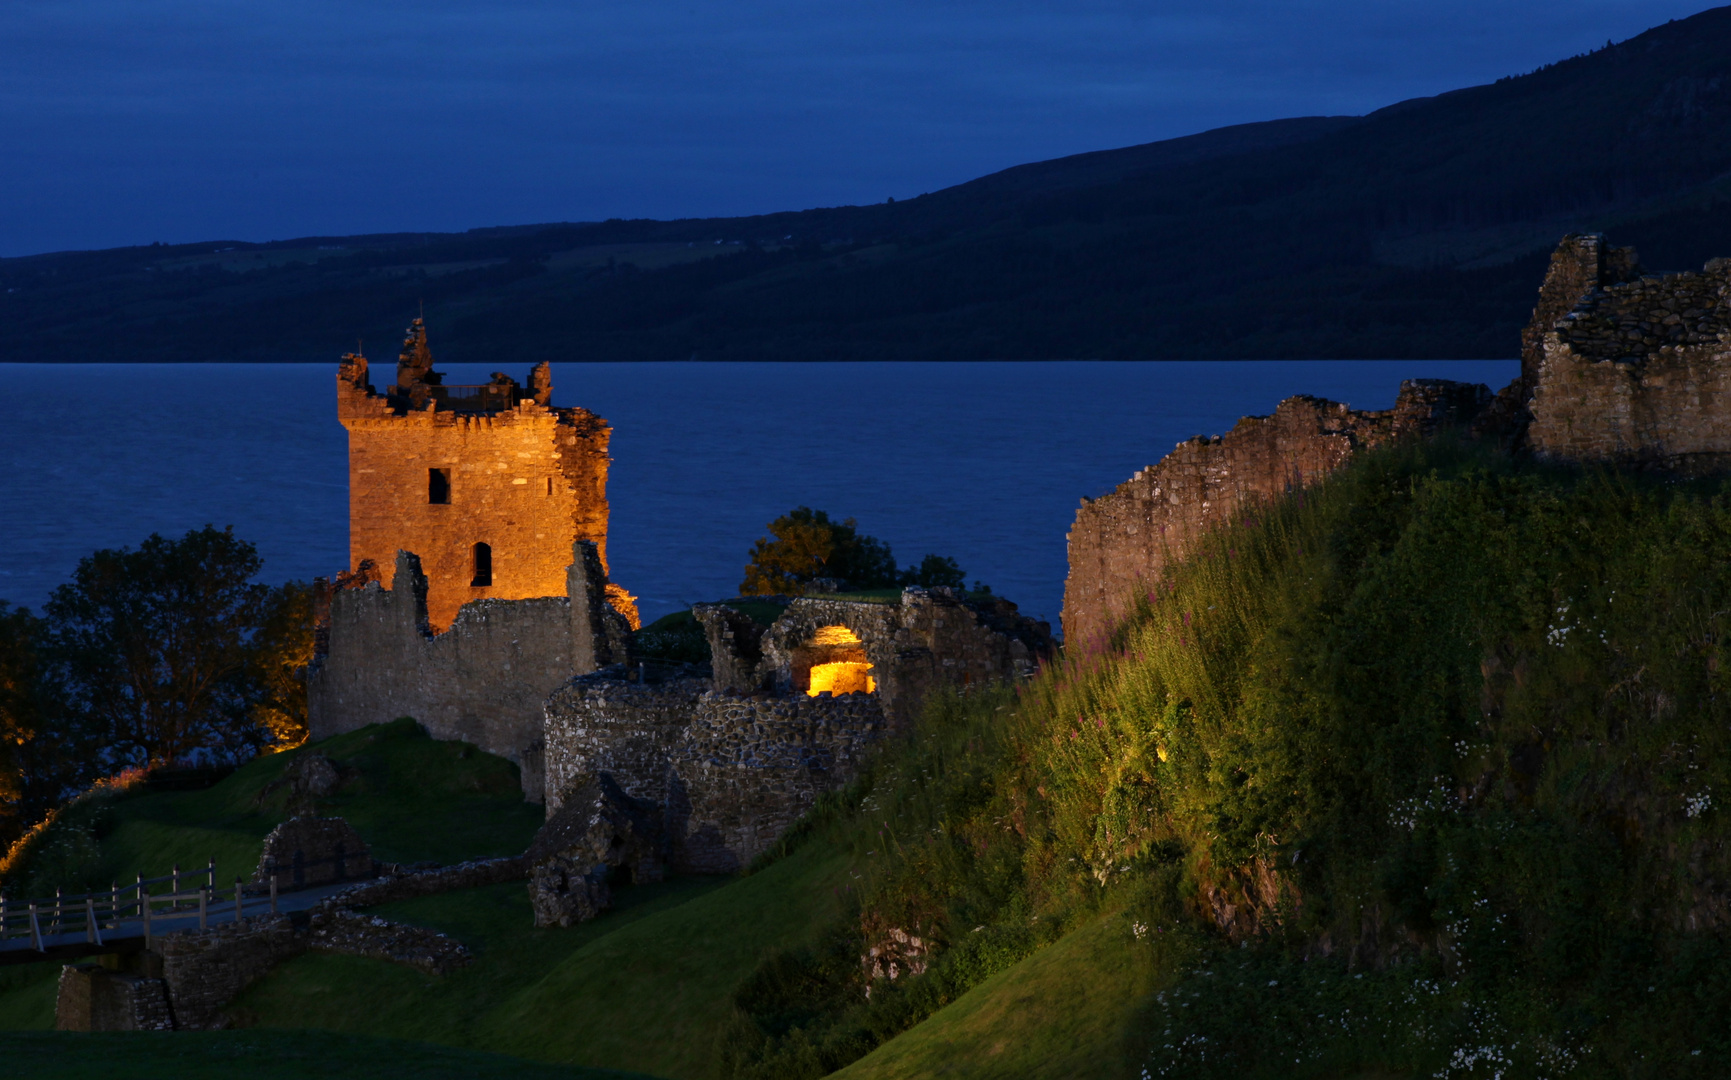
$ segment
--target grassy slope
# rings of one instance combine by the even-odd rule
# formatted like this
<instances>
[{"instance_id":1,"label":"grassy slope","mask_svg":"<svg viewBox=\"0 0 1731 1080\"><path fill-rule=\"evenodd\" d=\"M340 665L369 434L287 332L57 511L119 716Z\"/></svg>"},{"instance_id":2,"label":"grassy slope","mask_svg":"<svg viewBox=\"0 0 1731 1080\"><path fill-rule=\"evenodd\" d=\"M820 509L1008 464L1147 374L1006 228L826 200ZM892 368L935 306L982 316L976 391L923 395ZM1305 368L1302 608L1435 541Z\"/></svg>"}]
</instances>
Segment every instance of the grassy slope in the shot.
<instances>
[{"instance_id":1,"label":"grassy slope","mask_svg":"<svg viewBox=\"0 0 1731 1080\"><path fill-rule=\"evenodd\" d=\"M542 808L523 802L515 765L462 743L433 741L412 724L400 721L349 732L308 749L327 755L352 772L344 786L317 809L349 819L383 861L451 861L523 851L542 820ZM257 758L208 790L188 792L138 792L87 802L70 810L48 830L6 891L15 895L47 895L58 885L75 890L164 874L172 864L202 868L214 855L219 882L250 875L258 864L264 838L285 816L285 791L266 791L300 751ZM0 968L0 1029L51 1028L58 963Z\"/></svg>"},{"instance_id":2,"label":"grassy slope","mask_svg":"<svg viewBox=\"0 0 1731 1080\"><path fill-rule=\"evenodd\" d=\"M535 1064L496 1055L376 1038L316 1032L248 1032L75 1034L71 1033L0 1034L0 1074L20 1080L104 1080L121 1074L133 1080L230 1080L241 1075L253 1080L298 1080L315 1076L323 1080L383 1080L406 1076L428 1080L628 1080L630 1073Z\"/></svg>"},{"instance_id":3,"label":"grassy slope","mask_svg":"<svg viewBox=\"0 0 1731 1080\"><path fill-rule=\"evenodd\" d=\"M973 988L951 1005L834 1075L845 1080L887 1080L922 1076L966 1078L1006 1077L1099 1080L1127 1075L1125 1036L1145 995L1168 978L1148 949L1134 947L1130 921L1121 911L1100 918Z\"/></svg>"},{"instance_id":4,"label":"grassy slope","mask_svg":"<svg viewBox=\"0 0 1731 1080\"><path fill-rule=\"evenodd\" d=\"M214 856L220 882L255 871L265 836L286 817L286 789L271 787L299 752L322 752L348 771L343 788L317 806L319 813L347 818L368 842L375 857L388 861L454 861L523 851L542 819L542 809L523 801L515 765L462 743L434 741L411 722L398 721L349 732L303 750L257 758L208 790L192 792L136 792L88 801L67 812L47 833L7 889L12 894L47 895L57 886L78 890L164 874L172 864L201 868Z\"/></svg>"},{"instance_id":5,"label":"grassy slope","mask_svg":"<svg viewBox=\"0 0 1731 1080\"><path fill-rule=\"evenodd\" d=\"M230 1011L239 1022L266 1027L311 1027L358 1031L482 1048L543 1060L635 1069L673 1077L714 1076L713 1045L730 1012L729 993L769 948L799 943L811 927L834 919L834 885L844 872L842 862L816 845L746 879L689 879L619 890L618 909L589 924L569 929L534 930L524 887L507 885L380 907L380 915L444 929L476 948L475 964L440 981L385 962L310 954L284 965L243 994Z\"/></svg>"}]
</instances>

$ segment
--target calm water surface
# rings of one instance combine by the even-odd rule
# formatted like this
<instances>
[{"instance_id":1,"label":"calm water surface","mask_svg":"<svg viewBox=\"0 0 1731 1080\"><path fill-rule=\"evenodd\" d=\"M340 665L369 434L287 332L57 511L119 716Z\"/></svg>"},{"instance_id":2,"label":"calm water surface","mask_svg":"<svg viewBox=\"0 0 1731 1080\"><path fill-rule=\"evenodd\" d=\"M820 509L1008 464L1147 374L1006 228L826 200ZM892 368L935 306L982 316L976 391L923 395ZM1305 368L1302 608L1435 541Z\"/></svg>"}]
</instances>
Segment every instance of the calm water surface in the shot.
<instances>
[{"instance_id":1,"label":"calm water surface","mask_svg":"<svg viewBox=\"0 0 1731 1080\"><path fill-rule=\"evenodd\" d=\"M614 578L638 595L646 618L736 592L752 542L771 519L800 504L859 519L860 528L889 542L902 565L931 552L954 556L970 574L1056 625L1065 571L1065 536L1081 497L1102 494L1191 435L1224 433L1242 415L1267 413L1285 396L1307 392L1365 408L1389 408L1403 378L1444 377L1503 386L1519 372L1513 360L1092 363L554 364L555 403L588 407L613 423L610 556ZM0 431L0 599L36 608L86 553L215 523L259 545L268 580L329 574L347 568L346 438L336 419L334 365L0 365L0 391L15 407ZM452 364L451 383L485 382L485 368ZM380 364L374 383L390 379Z\"/></svg>"}]
</instances>

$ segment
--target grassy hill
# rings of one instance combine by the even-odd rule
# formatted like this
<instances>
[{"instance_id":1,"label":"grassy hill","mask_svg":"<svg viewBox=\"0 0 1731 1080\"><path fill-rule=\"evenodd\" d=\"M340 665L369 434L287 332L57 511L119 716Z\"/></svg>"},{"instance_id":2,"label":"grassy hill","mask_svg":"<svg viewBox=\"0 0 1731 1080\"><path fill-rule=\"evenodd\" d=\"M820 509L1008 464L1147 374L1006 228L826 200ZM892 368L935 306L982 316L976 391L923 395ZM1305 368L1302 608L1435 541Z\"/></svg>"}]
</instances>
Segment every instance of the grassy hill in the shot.
<instances>
[{"instance_id":1,"label":"grassy hill","mask_svg":"<svg viewBox=\"0 0 1731 1080\"><path fill-rule=\"evenodd\" d=\"M1731 1070L1731 829L1721 804L1730 784L1731 481L1680 483L1518 464L1482 448L1443 441L1372 451L1309 491L1229 524L1149 591L1109 644L1066 658L1020 688L936 699L910 737L886 746L867 777L826 798L754 873L621 889L617 909L580 928L534 930L522 886L497 886L387 906L382 914L447 930L475 949L474 964L442 979L354 957L301 956L257 983L230 1007L236 1041L302 1028L675 1078L1167 1076L1336 1080L1430 1076L1713 1077ZM405 724L335 739L323 749L386 781L342 796L379 846L436 843L470 799L505 810L501 763L420 738ZM192 799L230 815L219 826L256 835L245 792L264 792L268 758L206 792L122 797L112 812L202 827ZM51 973L0 975L0 1026L45 1024ZM428 804L419 841L379 799L408 775L451 794L443 818ZM871 950L900 977L868 978ZM116 827L93 844L133 843ZM490 833L503 846L515 819Z\"/></svg>"},{"instance_id":2,"label":"grassy hill","mask_svg":"<svg viewBox=\"0 0 1731 1080\"><path fill-rule=\"evenodd\" d=\"M1298 117L1022 166L911 200L730 219L553 224L438 234L320 237L259 244L234 241L0 259L0 360L329 360L363 336L380 359L423 300L438 355L448 361L929 358L1496 357L1512 355L1547 253L1567 230L1604 229L1639 247L1653 269L1691 269L1731 247L1731 9L1718 8L1522 76L1391 106L1364 117Z\"/></svg>"}]
</instances>

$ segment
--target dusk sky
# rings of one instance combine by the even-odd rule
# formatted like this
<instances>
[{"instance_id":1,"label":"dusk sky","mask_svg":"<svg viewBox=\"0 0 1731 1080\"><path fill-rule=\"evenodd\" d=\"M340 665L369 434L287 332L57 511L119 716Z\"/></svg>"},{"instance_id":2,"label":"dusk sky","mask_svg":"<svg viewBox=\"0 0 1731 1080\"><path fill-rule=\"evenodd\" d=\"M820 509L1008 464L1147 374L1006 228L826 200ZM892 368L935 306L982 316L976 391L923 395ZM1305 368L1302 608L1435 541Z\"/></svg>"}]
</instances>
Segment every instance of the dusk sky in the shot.
<instances>
[{"instance_id":1,"label":"dusk sky","mask_svg":"<svg viewBox=\"0 0 1731 1080\"><path fill-rule=\"evenodd\" d=\"M1179 136L1228 124L1298 115L1349 114L1525 71L1706 9L1698 0L1173 0L1169 2L904 0L614 2L305 0L293 4L219 0L7 0L0 8L0 255L145 243L465 228L530 222L743 214L910 197L1019 163Z\"/></svg>"}]
</instances>

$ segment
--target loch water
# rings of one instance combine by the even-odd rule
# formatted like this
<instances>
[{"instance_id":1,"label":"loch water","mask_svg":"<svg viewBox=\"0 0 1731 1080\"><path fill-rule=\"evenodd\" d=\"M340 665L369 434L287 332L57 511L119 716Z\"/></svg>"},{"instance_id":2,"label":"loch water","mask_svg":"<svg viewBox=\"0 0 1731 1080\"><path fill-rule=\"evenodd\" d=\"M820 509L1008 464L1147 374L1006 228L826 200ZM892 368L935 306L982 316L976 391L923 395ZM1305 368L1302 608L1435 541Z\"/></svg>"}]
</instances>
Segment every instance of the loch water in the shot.
<instances>
[{"instance_id":1,"label":"loch water","mask_svg":"<svg viewBox=\"0 0 1731 1080\"><path fill-rule=\"evenodd\" d=\"M736 592L752 542L771 519L800 504L821 508L888 542L904 566L929 552L954 556L967 572L1056 626L1065 576L1065 537L1081 497L1101 495L1193 434L1223 434L1243 415L1267 413L1286 396L1305 392L1372 410L1391 406L1403 378L1436 377L1504 385L1518 373L1517 361L1388 361L553 364L555 404L586 406L613 424L609 556L614 579L638 595L645 618ZM268 580L307 578L347 568L346 438L336 419L334 365L0 364L0 394L13 403L0 432L0 599L34 608L94 549L134 545L154 531L173 536L212 522L258 544ZM485 382L489 371L474 365L442 365L452 383Z\"/></svg>"}]
</instances>

